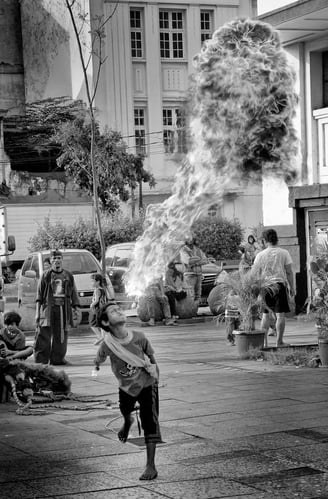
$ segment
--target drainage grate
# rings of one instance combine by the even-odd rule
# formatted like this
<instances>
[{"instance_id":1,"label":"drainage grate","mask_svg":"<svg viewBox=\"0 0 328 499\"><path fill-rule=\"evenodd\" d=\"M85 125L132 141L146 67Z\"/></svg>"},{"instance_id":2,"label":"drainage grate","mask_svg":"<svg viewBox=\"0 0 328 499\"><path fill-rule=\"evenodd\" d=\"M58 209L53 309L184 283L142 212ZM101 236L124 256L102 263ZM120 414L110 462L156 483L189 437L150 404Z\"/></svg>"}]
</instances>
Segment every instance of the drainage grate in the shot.
<instances>
[{"instance_id":1,"label":"drainage grate","mask_svg":"<svg viewBox=\"0 0 328 499\"><path fill-rule=\"evenodd\" d=\"M244 476L234 479L248 485L255 484L261 482L281 480L305 476L320 474L324 474L326 472L309 467L305 466L305 467L294 468L256 475L254 476Z\"/></svg>"},{"instance_id":2,"label":"drainage grate","mask_svg":"<svg viewBox=\"0 0 328 499\"><path fill-rule=\"evenodd\" d=\"M328 442L328 434L319 431L306 428L299 428L301 429L289 430L283 432L290 435L301 437L323 443Z\"/></svg>"}]
</instances>

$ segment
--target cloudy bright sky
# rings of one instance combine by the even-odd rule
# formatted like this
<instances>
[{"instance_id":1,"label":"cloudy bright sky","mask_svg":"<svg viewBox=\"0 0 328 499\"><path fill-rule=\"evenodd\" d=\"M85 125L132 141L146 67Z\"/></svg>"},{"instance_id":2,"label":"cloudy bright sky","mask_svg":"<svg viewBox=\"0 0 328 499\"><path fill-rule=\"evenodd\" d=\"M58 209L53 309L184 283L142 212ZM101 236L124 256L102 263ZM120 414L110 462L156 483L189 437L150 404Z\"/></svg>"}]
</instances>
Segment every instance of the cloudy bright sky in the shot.
<instances>
[{"instance_id":1,"label":"cloudy bright sky","mask_svg":"<svg viewBox=\"0 0 328 499\"><path fill-rule=\"evenodd\" d=\"M284 6L295 2L297 0L257 0L258 6L258 15L260 15L272 10L274 10Z\"/></svg>"}]
</instances>

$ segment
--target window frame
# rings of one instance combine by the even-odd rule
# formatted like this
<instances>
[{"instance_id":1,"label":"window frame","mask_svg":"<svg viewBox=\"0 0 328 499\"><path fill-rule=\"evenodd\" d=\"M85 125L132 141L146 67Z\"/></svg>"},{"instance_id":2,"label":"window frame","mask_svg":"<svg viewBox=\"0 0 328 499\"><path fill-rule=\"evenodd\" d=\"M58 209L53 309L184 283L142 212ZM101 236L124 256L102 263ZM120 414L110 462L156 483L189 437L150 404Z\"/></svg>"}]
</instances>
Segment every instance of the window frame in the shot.
<instances>
[{"instance_id":1,"label":"window frame","mask_svg":"<svg viewBox=\"0 0 328 499\"><path fill-rule=\"evenodd\" d=\"M201 9L200 12L200 28L201 44L203 44L205 40L209 39L212 37L213 33L213 28L214 24L213 20L214 16L213 10L207 9ZM202 23L207 21L202 20L202 15L206 15L207 13L209 16L209 20L208 18L209 24L210 24L209 29L202 28Z\"/></svg>"},{"instance_id":2,"label":"window frame","mask_svg":"<svg viewBox=\"0 0 328 499\"><path fill-rule=\"evenodd\" d=\"M181 106L178 107L173 105L163 105L162 110L163 141L164 151L165 154L172 154L176 153L181 154L186 154L187 150L186 143L186 118L185 114L183 115ZM183 121L182 126L179 125L179 120L181 117ZM179 117L179 112L181 114Z\"/></svg>"},{"instance_id":3,"label":"window frame","mask_svg":"<svg viewBox=\"0 0 328 499\"><path fill-rule=\"evenodd\" d=\"M137 60L144 59L145 57L144 31L143 9L135 7L130 7L130 52L132 60ZM140 14L140 26L132 26L132 12L136 12ZM136 35L140 35L138 40L138 36ZM139 46L136 45L139 43ZM132 45L135 44L135 46ZM140 53L137 52L140 51ZM135 34L135 39L134 37Z\"/></svg>"},{"instance_id":4,"label":"window frame","mask_svg":"<svg viewBox=\"0 0 328 499\"><path fill-rule=\"evenodd\" d=\"M135 142L135 146L136 154L139 154L143 156L147 156L146 135L147 135L146 116L147 118L146 108L142 106L134 106L134 124ZM135 114L139 112L139 117Z\"/></svg>"},{"instance_id":5,"label":"window frame","mask_svg":"<svg viewBox=\"0 0 328 499\"><path fill-rule=\"evenodd\" d=\"M161 60L180 61L186 59L186 21L185 10L181 9L175 9L171 10L165 9L159 9L159 30L160 56ZM176 16L182 15L180 19ZM179 25L181 22L181 28ZM164 15L167 14L167 17Z\"/></svg>"}]
</instances>

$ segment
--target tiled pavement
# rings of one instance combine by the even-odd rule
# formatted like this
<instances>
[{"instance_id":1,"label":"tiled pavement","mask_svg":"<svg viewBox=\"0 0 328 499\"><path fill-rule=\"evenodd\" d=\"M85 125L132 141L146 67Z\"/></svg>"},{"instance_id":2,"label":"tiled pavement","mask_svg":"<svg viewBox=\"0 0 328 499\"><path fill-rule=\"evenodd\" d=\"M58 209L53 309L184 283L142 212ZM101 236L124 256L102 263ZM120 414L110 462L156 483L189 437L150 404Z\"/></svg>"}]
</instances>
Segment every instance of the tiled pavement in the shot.
<instances>
[{"instance_id":1,"label":"tiled pavement","mask_svg":"<svg viewBox=\"0 0 328 499\"><path fill-rule=\"evenodd\" d=\"M68 357L73 365L65 368L72 381L73 399L44 408L45 415L22 416L15 414L15 403L0 405L0 498L43 498L47 497L124 499L151 498L189 499L226 498L258 499L281 498L328 498L328 370L277 366L264 362L240 360L234 348L225 345L223 326L217 327L212 319L205 322L169 327L160 326L144 329L153 344L161 371L160 390L161 422L163 441L157 452L158 479L152 482L140 482L138 478L143 470L145 451L134 425L128 443L122 445L115 437L121 423L117 402L117 388L108 364L103 365L97 378L91 376L92 362L96 349L93 345L94 338L86 328L71 336ZM286 341L296 344L314 343L316 338L313 325L290 319L287 324Z\"/></svg>"}]
</instances>

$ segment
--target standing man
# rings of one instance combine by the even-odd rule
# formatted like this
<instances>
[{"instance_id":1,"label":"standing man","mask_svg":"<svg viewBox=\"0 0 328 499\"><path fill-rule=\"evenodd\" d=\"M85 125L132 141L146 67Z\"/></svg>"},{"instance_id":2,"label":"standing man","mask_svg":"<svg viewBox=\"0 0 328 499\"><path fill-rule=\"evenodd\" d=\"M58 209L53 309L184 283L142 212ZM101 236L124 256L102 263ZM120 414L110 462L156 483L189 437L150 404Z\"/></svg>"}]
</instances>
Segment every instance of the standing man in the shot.
<instances>
[{"instance_id":1,"label":"standing man","mask_svg":"<svg viewBox=\"0 0 328 499\"><path fill-rule=\"evenodd\" d=\"M273 228L263 232L263 237L266 248L256 255L253 267L251 271L267 276L274 277L278 286L277 291L273 293L268 290L264 295L264 306L261 325L261 329L265 332L265 346L267 346L267 336L270 325L270 310L276 314L277 347L284 346L283 338L285 327L285 314L290 311L289 302L289 297L294 296L294 281L292 267L292 260L288 251L278 246L278 238L277 233Z\"/></svg>"},{"instance_id":2,"label":"standing man","mask_svg":"<svg viewBox=\"0 0 328 499\"><path fill-rule=\"evenodd\" d=\"M63 365L67 364L65 357L67 350L68 328L73 325L73 310L77 311L80 305L73 275L62 267L63 256L61 252L54 249L51 253L51 268L43 273L39 281L36 300L36 314L35 319L37 331L36 335L34 356L37 363L56 365Z\"/></svg>"},{"instance_id":3,"label":"standing man","mask_svg":"<svg viewBox=\"0 0 328 499\"><path fill-rule=\"evenodd\" d=\"M184 270L183 275L185 286L189 287L193 290L195 303L198 307L201 296L202 270L202 265L208 263L208 259L202 250L197 246L195 238L190 238L192 239L186 241L185 245L181 248L180 255L181 263L184 264Z\"/></svg>"}]
</instances>

